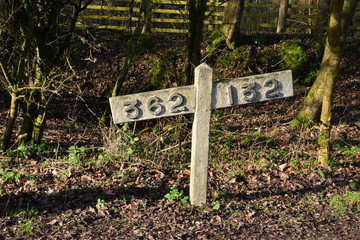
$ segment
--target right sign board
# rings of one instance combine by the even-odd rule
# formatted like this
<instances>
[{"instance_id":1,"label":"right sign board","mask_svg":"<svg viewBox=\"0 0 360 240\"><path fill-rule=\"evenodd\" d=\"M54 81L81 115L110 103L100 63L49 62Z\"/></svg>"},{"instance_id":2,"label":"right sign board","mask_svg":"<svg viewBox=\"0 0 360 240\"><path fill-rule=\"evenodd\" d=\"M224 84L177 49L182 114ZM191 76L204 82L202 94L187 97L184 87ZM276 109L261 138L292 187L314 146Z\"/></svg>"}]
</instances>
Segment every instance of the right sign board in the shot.
<instances>
[{"instance_id":1,"label":"right sign board","mask_svg":"<svg viewBox=\"0 0 360 240\"><path fill-rule=\"evenodd\" d=\"M212 109L222 108L268 100L293 96L293 91L292 74L290 70L276 72L239 78L219 81L213 83L212 100Z\"/></svg>"}]
</instances>

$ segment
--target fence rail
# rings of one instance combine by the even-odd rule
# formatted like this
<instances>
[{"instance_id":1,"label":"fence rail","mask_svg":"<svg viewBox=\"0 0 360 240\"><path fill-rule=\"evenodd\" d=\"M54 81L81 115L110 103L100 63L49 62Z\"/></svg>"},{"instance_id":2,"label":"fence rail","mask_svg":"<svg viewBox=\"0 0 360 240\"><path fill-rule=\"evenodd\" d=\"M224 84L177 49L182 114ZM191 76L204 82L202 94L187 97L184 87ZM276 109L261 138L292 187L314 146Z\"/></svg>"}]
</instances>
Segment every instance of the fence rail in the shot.
<instances>
[{"instance_id":1,"label":"fence rail","mask_svg":"<svg viewBox=\"0 0 360 240\"><path fill-rule=\"evenodd\" d=\"M144 22L144 13L141 5L145 0L109 0L107 1L98 1L88 7L77 26L81 27L88 26L94 27L100 29L134 30L142 20ZM147 0L150 7L146 10L148 15L147 23L149 27L147 31L154 32L187 33L188 18L187 1L165 0ZM241 24L242 31L257 31L276 32L279 13L279 4L271 3L246 3ZM318 6L314 4L289 4L286 20L286 33L312 33L316 27ZM208 8L206 14L207 18L205 23L209 30L213 29L218 25L222 24L223 11L225 4L216 0L212 0L207 2ZM358 8L354 22L354 36L360 37L360 11Z\"/></svg>"}]
</instances>

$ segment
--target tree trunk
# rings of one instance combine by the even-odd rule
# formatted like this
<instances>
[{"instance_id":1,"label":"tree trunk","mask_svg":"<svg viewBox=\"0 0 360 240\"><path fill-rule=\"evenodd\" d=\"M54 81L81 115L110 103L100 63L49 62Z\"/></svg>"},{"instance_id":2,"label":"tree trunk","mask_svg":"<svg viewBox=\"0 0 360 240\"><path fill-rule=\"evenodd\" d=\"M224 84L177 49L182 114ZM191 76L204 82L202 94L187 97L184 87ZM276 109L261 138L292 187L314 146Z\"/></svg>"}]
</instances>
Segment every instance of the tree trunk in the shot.
<instances>
[{"instance_id":1,"label":"tree trunk","mask_svg":"<svg viewBox=\"0 0 360 240\"><path fill-rule=\"evenodd\" d=\"M315 31L316 35L324 35L326 31L326 27L328 26L328 22L330 11L330 0L319 0L317 8L318 10L318 14L316 26L316 30Z\"/></svg>"},{"instance_id":2,"label":"tree trunk","mask_svg":"<svg viewBox=\"0 0 360 240\"><path fill-rule=\"evenodd\" d=\"M323 92L325 87L326 81L329 71L331 71L330 65L329 63L331 59L331 52L327 44L325 48L323 58L316 78L301 107L299 112L297 116L293 121L293 125L311 125L317 122L319 122L323 98Z\"/></svg>"},{"instance_id":3,"label":"tree trunk","mask_svg":"<svg viewBox=\"0 0 360 240\"><path fill-rule=\"evenodd\" d=\"M331 132L331 118L332 116L331 111L335 82L338 72L340 63L342 46L341 39L341 24L342 12L344 0L331 0L331 13L330 20L327 37L327 44L326 46L329 50L329 59L327 63L328 66L327 71L327 75L325 81L323 95L323 100L321 112L321 117L320 132L318 138L319 149L318 154L318 162L322 165L328 165L330 157L331 141L330 130Z\"/></svg>"},{"instance_id":4,"label":"tree trunk","mask_svg":"<svg viewBox=\"0 0 360 240\"><path fill-rule=\"evenodd\" d=\"M288 8L288 4L289 0L281 0L280 2L279 13L277 27L276 33L281 33L285 31L286 27L286 21Z\"/></svg>"},{"instance_id":5,"label":"tree trunk","mask_svg":"<svg viewBox=\"0 0 360 240\"><path fill-rule=\"evenodd\" d=\"M151 18L151 12L152 10L150 6L151 3L150 0L143 0L141 1L140 14L139 19L142 25L141 34L146 34L150 32Z\"/></svg>"},{"instance_id":6,"label":"tree trunk","mask_svg":"<svg viewBox=\"0 0 360 240\"><path fill-rule=\"evenodd\" d=\"M195 67L199 65L201 60L201 46L203 30L206 7L207 0L188 0L189 14L189 34L187 46L185 68L185 76L180 84L183 85L189 85L193 84L193 74Z\"/></svg>"},{"instance_id":7,"label":"tree trunk","mask_svg":"<svg viewBox=\"0 0 360 240\"><path fill-rule=\"evenodd\" d=\"M32 138L32 134L34 126L35 119L37 118L38 104L40 104L39 96L39 92L37 90L33 90L30 95L28 100L27 98L22 100L21 108L24 114L20 129L18 136L18 145L23 145L28 143L31 142Z\"/></svg>"},{"instance_id":8,"label":"tree trunk","mask_svg":"<svg viewBox=\"0 0 360 240\"><path fill-rule=\"evenodd\" d=\"M48 100L46 96L44 96L44 93L41 93L41 99L38 103L38 105L35 119L33 119L33 126L31 136L31 143L34 144L39 144L41 141L46 124L47 106L48 105L47 102Z\"/></svg>"},{"instance_id":9,"label":"tree trunk","mask_svg":"<svg viewBox=\"0 0 360 240\"><path fill-rule=\"evenodd\" d=\"M355 14L359 1L360 0L346 0L344 1L343 12L342 31L342 42L344 43L346 39L347 36L348 38L351 34L350 27L352 26L354 14Z\"/></svg>"},{"instance_id":10,"label":"tree trunk","mask_svg":"<svg viewBox=\"0 0 360 240\"><path fill-rule=\"evenodd\" d=\"M336 46L333 43L337 37L341 38L341 25L336 27L340 29L335 29L329 25L326 45L323 57L317 77L302 105L299 112L297 116L294 120L292 124L295 125L311 125L315 123L320 121L320 116L322 109L324 91L328 84L328 79L330 75L334 70L335 60L335 54L340 54L335 51ZM336 16L337 18L341 17L341 12L336 14L340 15L340 16ZM339 35L334 37L334 32ZM331 13L331 17L334 18L333 13ZM331 20L333 25L335 20ZM341 40L337 44L341 44ZM331 3L331 7L334 3Z\"/></svg>"},{"instance_id":11,"label":"tree trunk","mask_svg":"<svg viewBox=\"0 0 360 240\"><path fill-rule=\"evenodd\" d=\"M11 137L13 132L15 121L17 117L18 113L18 97L16 92L12 92L11 95L11 101L9 111L9 118L8 116L6 127L1 141L1 145L0 148L4 150L10 148Z\"/></svg>"},{"instance_id":12,"label":"tree trunk","mask_svg":"<svg viewBox=\"0 0 360 240\"><path fill-rule=\"evenodd\" d=\"M127 47L127 52L125 58L124 64L118 76L110 95L112 97L119 96L122 89L124 83L129 72L131 66L136 56L136 42L137 37L132 37L129 42L129 44ZM105 126L109 124L110 122L110 105L108 105L98 122L99 127L100 126Z\"/></svg>"},{"instance_id":13,"label":"tree trunk","mask_svg":"<svg viewBox=\"0 0 360 240\"><path fill-rule=\"evenodd\" d=\"M221 31L226 39L226 43L229 48L234 50L235 48L239 46L240 42L240 24L242 15L244 8L245 0L231 0L229 1L228 1L224 11L223 24L222 22Z\"/></svg>"}]
</instances>

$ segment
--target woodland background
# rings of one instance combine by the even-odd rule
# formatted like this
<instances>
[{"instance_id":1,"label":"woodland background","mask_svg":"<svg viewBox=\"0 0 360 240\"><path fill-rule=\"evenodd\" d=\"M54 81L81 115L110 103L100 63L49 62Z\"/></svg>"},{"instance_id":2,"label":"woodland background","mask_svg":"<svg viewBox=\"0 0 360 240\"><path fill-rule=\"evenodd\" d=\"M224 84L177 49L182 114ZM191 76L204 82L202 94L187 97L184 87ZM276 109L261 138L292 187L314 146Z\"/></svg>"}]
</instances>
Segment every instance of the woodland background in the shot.
<instances>
[{"instance_id":1,"label":"woodland background","mask_svg":"<svg viewBox=\"0 0 360 240\"><path fill-rule=\"evenodd\" d=\"M290 2L286 24L278 29L279 2L229 1L240 6L230 24L223 24L226 15L211 15L211 2L203 1L172 3L147 2L159 5L160 12L152 11L150 18L143 9L146 1L51 1L3 0L0 9L0 92L1 159L0 164L0 236L6 239L76 238L123 239L256 239L263 238L356 239L360 232L359 152L360 148L359 41L353 27L358 20L356 11L346 13L346 9L356 10L357 1ZM199 208L189 205L188 192L192 116L184 116L112 126L107 101L108 96L140 92L191 84L193 66L205 61L213 68L217 79L238 77L287 69L294 71L295 97L214 111L212 115L210 153L208 204ZM179 19L174 22L161 22L164 29L184 29L181 34L174 31L156 32L150 19ZM305 109L306 99L321 101L310 119ZM313 90L330 89L329 93L311 94ZM328 150L326 161L321 160L321 149ZM264 11L256 10L256 4L268 4ZM296 4L309 6L295 10L290 7ZM177 13L184 9L190 13L186 16ZM310 96L330 96L315 100ZM104 10L109 5L118 10ZM325 102L330 102L330 108L323 107ZM322 3L321 8L308 7ZM252 14L262 14L254 20ZM291 28L298 23L302 28ZM304 18L290 17L299 14ZM117 18L108 17L108 12ZM222 11L226 12L225 2Z\"/></svg>"}]
</instances>

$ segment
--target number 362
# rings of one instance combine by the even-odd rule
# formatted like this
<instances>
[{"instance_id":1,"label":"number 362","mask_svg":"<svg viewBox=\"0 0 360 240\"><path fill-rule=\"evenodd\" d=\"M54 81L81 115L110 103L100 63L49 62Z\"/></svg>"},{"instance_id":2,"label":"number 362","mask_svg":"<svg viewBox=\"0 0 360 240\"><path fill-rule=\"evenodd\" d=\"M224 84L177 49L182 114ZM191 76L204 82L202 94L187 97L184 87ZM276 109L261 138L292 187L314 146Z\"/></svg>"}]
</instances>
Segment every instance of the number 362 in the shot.
<instances>
[{"instance_id":1,"label":"number 362","mask_svg":"<svg viewBox=\"0 0 360 240\"><path fill-rule=\"evenodd\" d=\"M179 93L174 92L169 96L167 100L173 102L171 106L170 107L170 112L173 113L178 113L183 112L188 110L186 107L186 98L182 95ZM146 105L147 109L152 115L159 116L163 114L164 114L165 110L166 110L162 99L156 96L155 96L148 98ZM124 102L126 116L130 119L136 119L141 115L142 111L140 107L141 103L138 99L134 99L136 100L128 100Z\"/></svg>"}]
</instances>

